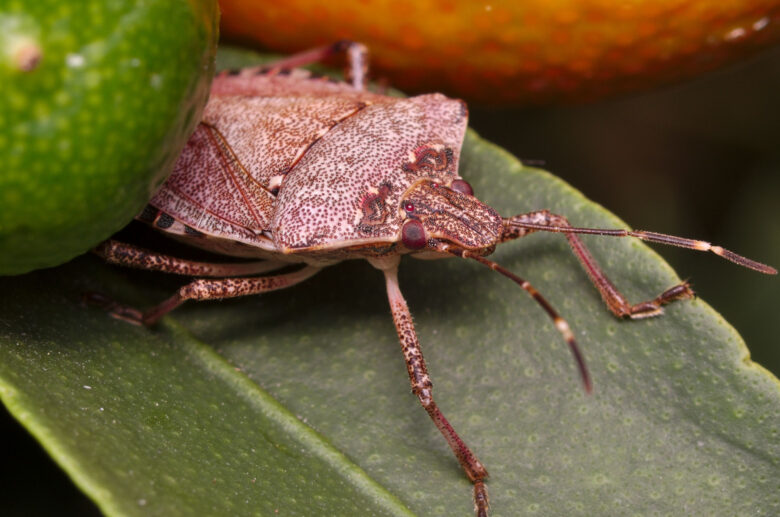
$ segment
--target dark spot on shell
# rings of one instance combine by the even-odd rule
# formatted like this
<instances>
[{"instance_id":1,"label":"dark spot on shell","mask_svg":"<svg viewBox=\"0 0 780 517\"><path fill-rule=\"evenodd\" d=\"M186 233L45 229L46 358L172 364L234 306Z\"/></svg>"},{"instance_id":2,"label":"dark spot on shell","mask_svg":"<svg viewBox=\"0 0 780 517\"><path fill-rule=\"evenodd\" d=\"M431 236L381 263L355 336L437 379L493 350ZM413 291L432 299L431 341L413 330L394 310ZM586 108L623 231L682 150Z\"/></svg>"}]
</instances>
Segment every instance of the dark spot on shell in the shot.
<instances>
[{"instance_id":1,"label":"dark spot on shell","mask_svg":"<svg viewBox=\"0 0 780 517\"><path fill-rule=\"evenodd\" d=\"M148 204L143 210L137 217L138 220L149 223L153 223L155 220L159 211L156 207Z\"/></svg>"},{"instance_id":2,"label":"dark spot on shell","mask_svg":"<svg viewBox=\"0 0 780 517\"><path fill-rule=\"evenodd\" d=\"M155 223L157 227L164 229L171 227L175 221L173 217L165 213L160 213L159 217Z\"/></svg>"},{"instance_id":3,"label":"dark spot on shell","mask_svg":"<svg viewBox=\"0 0 780 517\"><path fill-rule=\"evenodd\" d=\"M291 74L292 72L292 70L288 68L281 68L277 73L278 75L283 76L287 76Z\"/></svg>"},{"instance_id":4,"label":"dark spot on shell","mask_svg":"<svg viewBox=\"0 0 780 517\"><path fill-rule=\"evenodd\" d=\"M198 237L203 237L204 235L203 233L190 226L186 225L185 226L185 232L186 234Z\"/></svg>"},{"instance_id":5,"label":"dark spot on shell","mask_svg":"<svg viewBox=\"0 0 780 517\"><path fill-rule=\"evenodd\" d=\"M448 166L453 162L454 158L454 154L452 149L448 147L443 150L446 160L446 166Z\"/></svg>"}]
</instances>

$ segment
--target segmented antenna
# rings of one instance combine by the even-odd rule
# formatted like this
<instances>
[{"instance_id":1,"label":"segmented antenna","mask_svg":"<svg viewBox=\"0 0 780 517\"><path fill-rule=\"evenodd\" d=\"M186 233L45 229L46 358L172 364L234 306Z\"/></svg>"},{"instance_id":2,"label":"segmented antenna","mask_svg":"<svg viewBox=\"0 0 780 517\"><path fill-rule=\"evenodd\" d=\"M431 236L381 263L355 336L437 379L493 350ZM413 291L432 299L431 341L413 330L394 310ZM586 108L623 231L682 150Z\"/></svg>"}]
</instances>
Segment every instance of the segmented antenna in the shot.
<instances>
[{"instance_id":1,"label":"segmented antenna","mask_svg":"<svg viewBox=\"0 0 780 517\"><path fill-rule=\"evenodd\" d=\"M700 251L709 251L725 259L744 267L766 274L777 274L777 270L771 266L749 259L724 248L704 241L679 237L660 233L638 230L585 228L562 226L555 226L526 222L519 222L510 220L509 225L529 229L557 233L565 233L586 234L621 237L634 237L644 241L669 245Z\"/></svg>"}]
</instances>

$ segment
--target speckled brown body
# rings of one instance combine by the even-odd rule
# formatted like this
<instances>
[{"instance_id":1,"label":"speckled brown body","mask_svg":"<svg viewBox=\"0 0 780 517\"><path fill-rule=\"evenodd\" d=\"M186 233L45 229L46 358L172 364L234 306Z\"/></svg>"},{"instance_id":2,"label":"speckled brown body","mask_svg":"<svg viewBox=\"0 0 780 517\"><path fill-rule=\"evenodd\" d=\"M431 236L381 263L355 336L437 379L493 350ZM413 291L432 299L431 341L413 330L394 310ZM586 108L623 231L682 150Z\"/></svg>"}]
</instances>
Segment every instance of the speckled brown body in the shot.
<instances>
[{"instance_id":1,"label":"speckled brown body","mask_svg":"<svg viewBox=\"0 0 780 517\"><path fill-rule=\"evenodd\" d=\"M397 245L404 220L409 216L400 205L410 187L423 181L447 187L460 178L457 174L458 159L467 121L467 108L462 102L437 94L408 98L396 98L356 89L349 85L311 76L301 69L283 73L260 69L250 69L216 76L203 120L177 162L172 175L149 203L178 223L156 228L185 238L191 244L229 255L276 259L322 265L345 259L373 257L406 251ZM491 231L483 232L495 242L501 232L501 217L472 197L447 189L450 200L468 206L465 212L486 214Z\"/></svg>"}]
</instances>

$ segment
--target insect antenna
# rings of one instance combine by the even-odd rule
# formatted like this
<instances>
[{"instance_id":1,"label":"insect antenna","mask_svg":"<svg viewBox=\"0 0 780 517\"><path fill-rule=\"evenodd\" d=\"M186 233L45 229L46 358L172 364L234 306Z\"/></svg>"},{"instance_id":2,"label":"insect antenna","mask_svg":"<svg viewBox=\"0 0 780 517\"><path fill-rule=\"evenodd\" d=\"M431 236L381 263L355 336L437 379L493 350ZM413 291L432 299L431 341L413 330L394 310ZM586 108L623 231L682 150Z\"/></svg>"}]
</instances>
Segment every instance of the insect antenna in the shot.
<instances>
[{"instance_id":1,"label":"insect antenna","mask_svg":"<svg viewBox=\"0 0 780 517\"><path fill-rule=\"evenodd\" d=\"M700 251L709 251L725 259L744 267L766 274L777 274L777 270L770 266L747 258L729 250L705 241L691 239L653 232L638 230L584 228L565 226L559 226L520 221L509 219L509 225L534 230L557 233L586 234L621 237L634 237L644 241L669 245Z\"/></svg>"},{"instance_id":2,"label":"insect antenna","mask_svg":"<svg viewBox=\"0 0 780 517\"><path fill-rule=\"evenodd\" d=\"M472 259L509 278L530 294L533 298L548 314L568 345L574 357L581 376L586 393L592 393L592 382L582 353L568 324L542 295L528 282L495 262L470 251L453 247L444 244L439 246L441 250L462 258Z\"/></svg>"}]
</instances>

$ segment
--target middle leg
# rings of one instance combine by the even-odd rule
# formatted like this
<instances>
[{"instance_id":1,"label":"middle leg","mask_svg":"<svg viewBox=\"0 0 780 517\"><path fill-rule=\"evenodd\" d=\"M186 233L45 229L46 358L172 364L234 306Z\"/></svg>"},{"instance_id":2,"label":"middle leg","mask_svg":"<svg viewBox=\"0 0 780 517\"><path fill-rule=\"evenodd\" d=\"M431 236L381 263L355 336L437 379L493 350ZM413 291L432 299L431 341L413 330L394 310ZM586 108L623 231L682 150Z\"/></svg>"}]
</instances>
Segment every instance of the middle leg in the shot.
<instances>
[{"instance_id":1,"label":"middle leg","mask_svg":"<svg viewBox=\"0 0 780 517\"><path fill-rule=\"evenodd\" d=\"M397 277L398 263L396 262L393 266L381 269L385 275L387 292L394 322L397 330L413 392L448 443L466 474L474 485L474 500L477 517L486 517L489 505L485 481L488 476L488 472L475 455L458 435L434 401L432 393L432 383L429 377L419 342L407 304L400 290Z\"/></svg>"}]
</instances>

